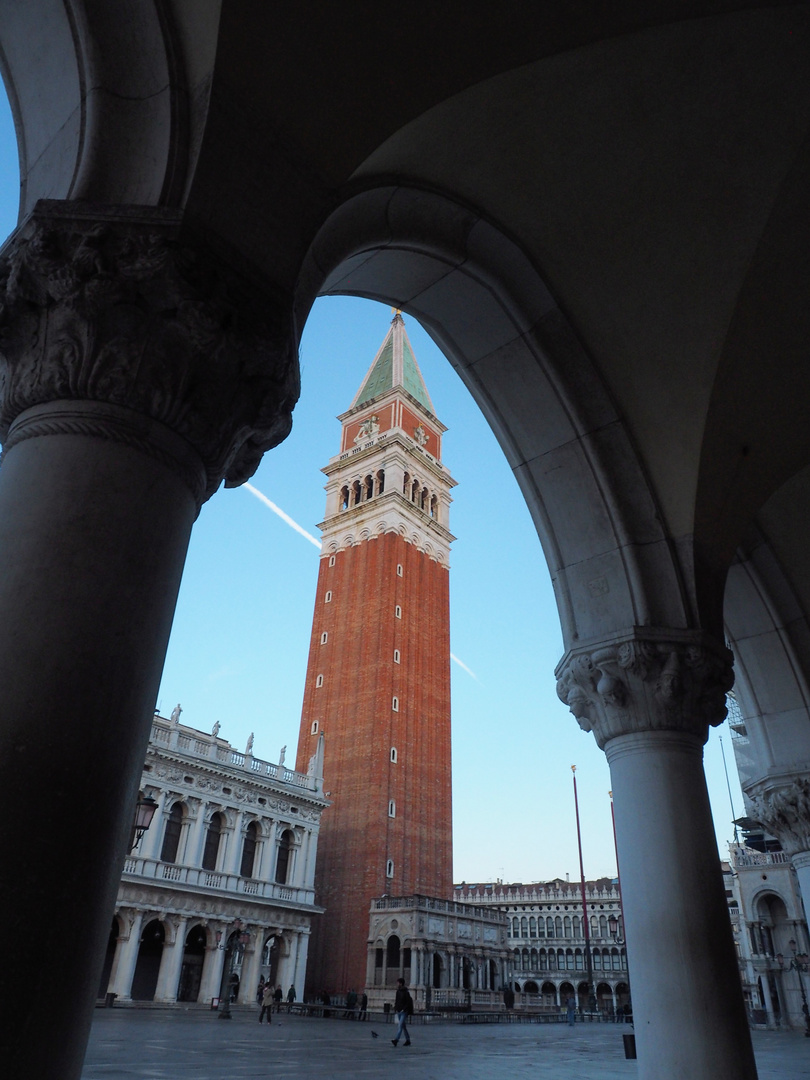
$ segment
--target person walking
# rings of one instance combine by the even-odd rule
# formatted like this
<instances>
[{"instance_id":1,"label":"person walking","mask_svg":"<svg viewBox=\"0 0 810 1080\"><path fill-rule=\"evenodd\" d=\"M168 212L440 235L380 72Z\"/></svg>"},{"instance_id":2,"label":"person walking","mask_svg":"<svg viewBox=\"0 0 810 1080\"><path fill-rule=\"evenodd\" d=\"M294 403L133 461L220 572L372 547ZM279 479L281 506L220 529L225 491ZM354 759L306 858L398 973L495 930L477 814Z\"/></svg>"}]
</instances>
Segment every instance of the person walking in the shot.
<instances>
[{"instance_id":1,"label":"person walking","mask_svg":"<svg viewBox=\"0 0 810 1080\"><path fill-rule=\"evenodd\" d=\"M278 984L275 989L273 995L274 1011L280 1012L280 1007L282 1000L283 996L283 992L280 984Z\"/></svg>"},{"instance_id":2,"label":"person walking","mask_svg":"<svg viewBox=\"0 0 810 1080\"><path fill-rule=\"evenodd\" d=\"M262 1001L259 1020L261 1024L266 1013L268 1025L272 1022L273 988L269 982L264 985Z\"/></svg>"},{"instance_id":3,"label":"person walking","mask_svg":"<svg viewBox=\"0 0 810 1080\"><path fill-rule=\"evenodd\" d=\"M358 1021L362 1021L367 1019L368 996L365 992L361 995L360 1002L360 1007L358 1017Z\"/></svg>"},{"instance_id":4,"label":"person walking","mask_svg":"<svg viewBox=\"0 0 810 1080\"><path fill-rule=\"evenodd\" d=\"M256 996L258 1005L261 1006L262 1003L265 980L263 974L260 978L257 988L257 992Z\"/></svg>"},{"instance_id":5,"label":"person walking","mask_svg":"<svg viewBox=\"0 0 810 1080\"><path fill-rule=\"evenodd\" d=\"M296 1000L296 990L294 985L291 985L287 993L286 1001L288 1006L287 1011L290 1012L292 1005Z\"/></svg>"},{"instance_id":6,"label":"person walking","mask_svg":"<svg viewBox=\"0 0 810 1080\"><path fill-rule=\"evenodd\" d=\"M400 1038L404 1037L404 1046L409 1046L411 1042L406 1023L408 1017L413 1014L413 1001L403 978L398 978L394 1009L399 1026L395 1038L391 1039L393 1046L397 1046Z\"/></svg>"},{"instance_id":7,"label":"person walking","mask_svg":"<svg viewBox=\"0 0 810 1080\"><path fill-rule=\"evenodd\" d=\"M570 995L567 1000L567 1021L569 1026L574 1027L576 1016L576 1000L574 996Z\"/></svg>"},{"instance_id":8,"label":"person walking","mask_svg":"<svg viewBox=\"0 0 810 1080\"><path fill-rule=\"evenodd\" d=\"M346 999L346 1019L354 1020L354 1014L358 999L356 991L352 988L350 989Z\"/></svg>"}]
</instances>

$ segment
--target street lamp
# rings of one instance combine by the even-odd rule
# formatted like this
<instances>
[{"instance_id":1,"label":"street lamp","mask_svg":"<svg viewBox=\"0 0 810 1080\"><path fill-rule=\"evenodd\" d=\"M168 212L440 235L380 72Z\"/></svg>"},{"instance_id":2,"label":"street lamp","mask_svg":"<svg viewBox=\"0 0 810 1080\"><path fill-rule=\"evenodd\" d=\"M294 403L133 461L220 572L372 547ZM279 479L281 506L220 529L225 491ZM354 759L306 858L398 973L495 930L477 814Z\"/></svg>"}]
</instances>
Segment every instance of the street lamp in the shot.
<instances>
[{"instance_id":1,"label":"street lamp","mask_svg":"<svg viewBox=\"0 0 810 1080\"><path fill-rule=\"evenodd\" d=\"M158 804L149 794L138 800L131 829L129 848L130 852L138 847L145 833L151 825Z\"/></svg>"},{"instance_id":2,"label":"street lamp","mask_svg":"<svg viewBox=\"0 0 810 1080\"><path fill-rule=\"evenodd\" d=\"M217 949L227 949L223 965L223 971L220 989L221 1008L219 1014L219 1019L231 1019L230 1002L236 955L243 949L250 936L240 919L237 919L231 924L234 932L228 935L227 945L221 945L222 931L216 931Z\"/></svg>"},{"instance_id":3,"label":"street lamp","mask_svg":"<svg viewBox=\"0 0 810 1080\"><path fill-rule=\"evenodd\" d=\"M797 954L797 943L795 939L791 939L788 943L792 953L792 959L786 964L783 954L776 955L781 970L796 970L802 999L802 1008L805 1025L805 1037L810 1037L810 1012L808 1008L808 1003L803 981L802 974L808 971L808 962L810 958L807 953Z\"/></svg>"}]
</instances>

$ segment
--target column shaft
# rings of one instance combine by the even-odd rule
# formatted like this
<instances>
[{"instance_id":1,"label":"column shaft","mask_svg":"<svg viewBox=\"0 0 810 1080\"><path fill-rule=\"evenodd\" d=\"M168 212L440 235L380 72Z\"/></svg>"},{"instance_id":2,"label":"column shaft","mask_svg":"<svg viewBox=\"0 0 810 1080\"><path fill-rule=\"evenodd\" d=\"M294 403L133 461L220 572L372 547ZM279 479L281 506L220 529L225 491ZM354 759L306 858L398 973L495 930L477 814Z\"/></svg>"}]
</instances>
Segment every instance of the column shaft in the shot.
<instances>
[{"instance_id":1,"label":"column shaft","mask_svg":"<svg viewBox=\"0 0 810 1080\"><path fill-rule=\"evenodd\" d=\"M620 869L633 988L634 1022L639 1045L639 1080L754 1080L756 1072L743 1002L702 762L702 740L693 734L647 731L611 739L605 746L612 777Z\"/></svg>"}]
</instances>

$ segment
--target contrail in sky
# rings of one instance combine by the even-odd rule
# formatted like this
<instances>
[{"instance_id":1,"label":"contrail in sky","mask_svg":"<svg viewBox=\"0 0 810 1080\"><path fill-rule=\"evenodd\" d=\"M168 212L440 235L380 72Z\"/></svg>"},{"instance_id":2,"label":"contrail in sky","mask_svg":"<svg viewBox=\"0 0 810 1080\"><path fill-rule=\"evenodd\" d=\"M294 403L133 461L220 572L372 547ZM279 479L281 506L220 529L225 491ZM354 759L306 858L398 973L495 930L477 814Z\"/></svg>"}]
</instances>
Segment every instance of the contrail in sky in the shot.
<instances>
[{"instance_id":1,"label":"contrail in sky","mask_svg":"<svg viewBox=\"0 0 810 1080\"><path fill-rule=\"evenodd\" d=\"M302 527L266 496L249 483L243 483L242 487L246 489L269 508L287 524L320 550L321 548L321 542Z\"/></svg>"},{"instance_id":2,"label":"contrail in sky","mask_svg":"<svg viewBox=\"0 0 810 1080\"><path fill-rule=\"evenodd\" d=\"M476 681L480 682L480 681L473 671L456 656L451 652L449 657L466 672Z\"/></svg>"}]
</instances>

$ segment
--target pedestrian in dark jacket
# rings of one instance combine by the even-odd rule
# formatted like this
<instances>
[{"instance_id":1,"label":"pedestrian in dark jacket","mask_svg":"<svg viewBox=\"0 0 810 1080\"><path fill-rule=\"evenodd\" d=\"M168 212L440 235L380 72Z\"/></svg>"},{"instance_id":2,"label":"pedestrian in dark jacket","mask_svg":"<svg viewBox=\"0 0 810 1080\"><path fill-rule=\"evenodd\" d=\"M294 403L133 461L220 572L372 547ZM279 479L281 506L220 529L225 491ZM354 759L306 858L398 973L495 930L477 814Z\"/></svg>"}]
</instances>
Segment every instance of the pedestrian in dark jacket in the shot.
<instances>
[{"instance_id":1,"label":"pedestrian in dark jacket","mask_svg":"<svg viewBox=\"0 0 810 1080\"><path fill-rule=\"evenodd\" d=\"M399 977L396 992L394 1009L399 1026L396 1035L392 1040L392 1045L397 1046L400 1038L404 1037L404 1046L409 1046L411 1042L406 1024L407 1018L413 1014L413 1000L405 985L404 979Z\"/></svg>"}]
</instances>

